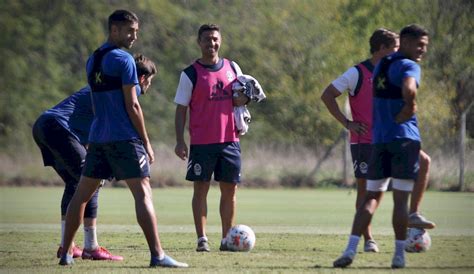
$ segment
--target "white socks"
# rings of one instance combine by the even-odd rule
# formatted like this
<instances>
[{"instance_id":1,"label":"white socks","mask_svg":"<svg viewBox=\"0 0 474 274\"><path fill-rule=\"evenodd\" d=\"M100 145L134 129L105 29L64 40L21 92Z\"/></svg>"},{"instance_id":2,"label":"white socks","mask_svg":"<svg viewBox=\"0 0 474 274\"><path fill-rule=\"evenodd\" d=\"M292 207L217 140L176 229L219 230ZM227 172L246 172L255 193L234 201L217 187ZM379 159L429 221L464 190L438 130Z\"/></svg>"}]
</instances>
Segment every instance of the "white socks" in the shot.
<instances>
[{"instance_id":1,"label":"white socks","mask_svg":"<svg viewBox=\"0 0 474 274\"><path fill-rule=\"evenodd\" d=\"M350 235L349 241L345 251L344 250L343 256L347 256L351 258L352 260L357 252L357 250L358 244L360 240L360 236Z\"/></svg>"},{"instance_id":2,"label":"white socks","mask_svg":"<svg viewBox=\"0 0 474 274\"><path fill-rule=\"evenodd\" d=\"M405 241L406 240L395 240L395 256L399 256L404 257Z\"/></svg>"},{"instance_id":3,"label":"white socks","mask_svg":"<svg viewBox=\"0 0 474 274\"><path fill-rule=\"evenodd\" d=\"M64 245L64 241L65 225L65 220L62 220L61 223L61 241L60 246L63 247Z\"/></svg>"},{"instance_id":4,"label":"white socks","mask_svg":"<svg viewBox=\"0 0 474 274\"><path fill-rule=\"evenodd\" d=\"M352 258L350 259L354 259L355 255L356 255L357 251L358 244L360 240L360 237L353 235L351 235L349 239L348 245L343 253L343 256L346 256ZM405 240L395 240L395 252L394 257L399 256L403 258L404 258L405 248Z\"/></svg>"},{"instance_id":5,"label":"white socks","mask_svg":"<svg viewBox=\"0 0 474 274\"><path fill-rule=\"evenodd\" d=\"M96 250L99 246L97 239L96 228L97 227L84 227L84 249L89 250Z\"/></svg>"},{"instance_id":6,"label":"white socks","mask_svg":"<svg viewBox=\"0 0 474 274\"><path fill-rule=\"evenodd\" d=\"M96 250L99 246L97 239L96 227L84 227L84 249L91 250ZM61 223L61 242L60 246L63 247L64 245L65 222L65 220L62 220Z\"/></svg>"}]
</instances>

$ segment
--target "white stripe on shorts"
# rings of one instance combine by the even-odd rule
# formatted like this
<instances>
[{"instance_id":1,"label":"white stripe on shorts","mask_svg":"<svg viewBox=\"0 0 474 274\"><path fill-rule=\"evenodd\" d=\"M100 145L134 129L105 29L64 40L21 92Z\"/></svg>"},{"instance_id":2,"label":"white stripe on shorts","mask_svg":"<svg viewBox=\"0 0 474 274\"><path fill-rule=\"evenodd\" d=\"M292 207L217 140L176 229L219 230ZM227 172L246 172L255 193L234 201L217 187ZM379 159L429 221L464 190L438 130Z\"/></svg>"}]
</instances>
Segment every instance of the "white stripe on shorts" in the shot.
<instances>
[{"instance_id":1,"label":"white stripe on shorts","mask_svg":"<svg viewBox=\"0 0 474 274\"><path fill-rule=\"evenodd\" d=\"M144 168L143 167L146 163L145 155L144 155L140 158L139 162L140 164L140 168Z\"/></svg>"},{"instance_id":2,"label":"white stripe on shorts","mask_svg":"<svg viewBox=\"0 0 474 274\"><path fill-rule=\"evenodd\" d=\"M192 166L192 161L191 159L188 163L187 170L188 172Z\"/></svg>"}]
</instances>

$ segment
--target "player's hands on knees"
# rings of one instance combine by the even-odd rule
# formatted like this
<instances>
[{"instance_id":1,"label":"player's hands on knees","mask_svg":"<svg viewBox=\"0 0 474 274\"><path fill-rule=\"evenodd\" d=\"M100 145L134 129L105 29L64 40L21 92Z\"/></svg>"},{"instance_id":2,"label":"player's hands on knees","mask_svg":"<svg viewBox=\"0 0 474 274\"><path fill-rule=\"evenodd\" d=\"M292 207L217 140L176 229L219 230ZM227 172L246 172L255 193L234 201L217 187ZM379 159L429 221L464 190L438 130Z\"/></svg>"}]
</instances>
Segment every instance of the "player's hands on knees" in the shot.
<instances>
[{"instance_id":1,"label":"player's hands on knees","mask_svg":"<svg viewBox=\"0 0 474 274\"><path fill-rule=\"evenodd\" d=\"M149 164L151 164L155 161L154 152L152 148L150 143L146 143L145 145L145 149L148 155L149 159Z\"/></svg>"},{"instance_id":2,"label":"player's hands on knees","mask_svg":"<svg viewBox=\"0 0 474 274\"><path fill-rule=\"evenodd\" d=\"M188 149L186 143L182 142L178 142L180 143L177 143L175 149L175 153L180 159L185 160L187 159L188 155Z\"/></svg>"},{"instance_id":3,"label":"player's hands on knees","mask_svg":"<svg viewBox=\"0 0 474 274\"><path fill-rule=\"evenodd\" d=\"M250 99L249 97L245 95L242 91L238 90L235 90L233 94L233 106L242 106L248 103Z\"/></svg>"},{"instance_id":4,"label":"player's hands on knees","mask_svg":"<svg viewBox=\"0 0 474 274\"><path fill-rule=\"evenodd\" d=\"M348 120L347 123L347 129L352 131L360 135L365 134L368 132L368 129L367 125L361 122L351 121Z\"/></svg>"}]
</instances>

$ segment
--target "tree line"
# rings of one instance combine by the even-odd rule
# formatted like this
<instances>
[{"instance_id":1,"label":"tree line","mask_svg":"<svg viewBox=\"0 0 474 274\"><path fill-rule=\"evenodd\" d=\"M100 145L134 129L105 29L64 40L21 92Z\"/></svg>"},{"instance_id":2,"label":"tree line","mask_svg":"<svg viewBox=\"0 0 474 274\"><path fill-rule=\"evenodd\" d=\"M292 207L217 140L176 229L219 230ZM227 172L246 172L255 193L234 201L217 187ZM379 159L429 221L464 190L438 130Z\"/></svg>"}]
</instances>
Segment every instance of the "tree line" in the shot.
<instances>
[{"instance_id":1,"label":"tree line","mask_svg":"<svg viewBox=\"0 0 474 274\"><path fill-rule=\"evenodd\" d=\"M474 111L467 112L474 99L473 70L473 2L469 0L401 0L397 1L379 0L297 0L289 1L267 0L161 0L135 1L129 0L83 1L39 0L5 0L0 3L0 24L4 34L0 42L0 149L7 153L23 148L27 150L32 147L31 126L40 114L86 84L85 63L89 55L107 38L107 17L114 9L130 9L141 18L139 38L130 53L142 53L156 62L159 71L149 93L140 99L145 113L148 130L153 141L174 144L174 98L180 71L201 55L196 43L197 28L204 23L220 24L223 38L221 56L235 60L245 73L257 77L269 98L263 103L249 106L253 119L249 133L243 139L244 143L268 142L285 146L301 144L317 152L332 145L342 129L329 114L320 100L321 91L334 79L351 66L369 57L368 39L376 28L383 27L398 31L404 26L413 23L421 24L430 31L430 43L426 57L421 64L423 70L421 86L418 96L419 118L424 147L430 149L451 149L456 146L463 113L467 119L468 146L474 135Z\"/></svg>"}]
</instances>

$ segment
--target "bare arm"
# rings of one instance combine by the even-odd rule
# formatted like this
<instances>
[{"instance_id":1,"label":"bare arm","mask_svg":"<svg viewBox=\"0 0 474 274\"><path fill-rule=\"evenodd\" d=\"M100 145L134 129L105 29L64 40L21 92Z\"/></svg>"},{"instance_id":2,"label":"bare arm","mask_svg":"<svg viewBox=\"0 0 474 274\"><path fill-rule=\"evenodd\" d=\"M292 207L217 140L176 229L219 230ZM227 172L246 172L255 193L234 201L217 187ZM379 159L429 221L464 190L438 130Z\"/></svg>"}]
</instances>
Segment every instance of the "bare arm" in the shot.
<instances>
[{"instance_id":1,"label":"bare arm","mask_svg":"<svg viewBox=\"0 0 474 274\"><path fill-rule=\"evenodd\" d=\"M417 87L415 78L411 77L407 77L403 79L402 86L402 93L403 99L405 103L403 107L400 112L395 118L395 123L402 123L406 121L412 117L416 113L417 109L416 101L415 100L417 91Z\"/></svg>"},{"instance_id":2,"label":"bare arm","mask_svg":"<svg viewBox=\"0 0 474 274\"><path fill-rule=\"evenodd\" d=\"M176 141L177 143L175 149L175 154L184 161L187 158L188 154L188 149L186 143L184 139L184 131L186 122L187 108L188 107L178 104L176 108L175 119L175 123Z\"/></svg>"},{"instance_id":3,"label":"bare arm","mask_svg":"<svg viewBox=\"0 0 474 274\"><path fill-rule=\"evenodd\" d=\"M151 146L147 133L145 126L145 123L142 110L137 98L136 93L135 85L124 85L122 88L124 96L125 103L125 107L129 117L133 125L137 131L140 137L143 142L148 155L150 164L154 162L154 153Z\"/></svg>"},{"instance_id":4,"label":"bare arm","mask_svg":"<svg viewBox=\"0 0 474 274\"><path fill-rule=\"evenodd\" d=\"M352 130L360 134L367 132L367 125L358 122L354 122L347 119L340 109L337 103L336 98L342 94L331 84L324 90L324 91L321 97L322 100L332 115L337 120L347 129Z\"/></svg>"}]
</instances>

